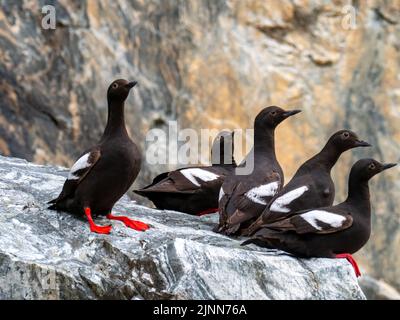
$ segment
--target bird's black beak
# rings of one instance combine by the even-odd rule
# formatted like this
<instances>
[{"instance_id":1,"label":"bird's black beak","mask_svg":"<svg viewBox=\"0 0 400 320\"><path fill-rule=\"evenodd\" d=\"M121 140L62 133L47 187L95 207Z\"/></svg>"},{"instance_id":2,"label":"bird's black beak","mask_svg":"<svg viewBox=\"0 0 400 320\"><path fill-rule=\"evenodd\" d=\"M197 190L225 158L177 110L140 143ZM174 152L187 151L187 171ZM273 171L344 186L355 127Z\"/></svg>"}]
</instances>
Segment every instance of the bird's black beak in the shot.
<instances>
[{"instance_id":1,"label":"bird's black beak","mask_svg":"<svg viewBox=\"0 0 400 320\"><path fill-rule=\"evenodd\" d=\"M293 116L301 112L301 110L289 110L291 111L286 111L283 113L283 117L286 118Z\"/></svg>"},{"instance_id":2,"label":"bird's black beak","mask_svg":"<svg viewBox=\"0 0 400 320\"><path fill-rule=\"evenodd\" d=\"M392 168L398 165L395 163L390 163L388 164L383 164L382 167L382 171Z\"/></svg>"},{"instance_id":3,"label":"bird's black beak","mask_svg":"<svg viewBox=\"0 0 400 320\"><path fill-rule=\"evenodd\" d=\"M367 142L361 140L357 140L355 144L357 148L358 147L372 147L370 146L372 145Z\"/></svg>"},{"instance_id":4,"label":"bird's black beak","mask_svg":"<svg viewBox=\"0 0 400 320\"><path fill-rule=\"evenodd\" d=\"M132 81L134 82L129 82L129 83L124 86L129 89L129 90L136 86L138 83L137 81Z\"/></svg>"}]
</instances>

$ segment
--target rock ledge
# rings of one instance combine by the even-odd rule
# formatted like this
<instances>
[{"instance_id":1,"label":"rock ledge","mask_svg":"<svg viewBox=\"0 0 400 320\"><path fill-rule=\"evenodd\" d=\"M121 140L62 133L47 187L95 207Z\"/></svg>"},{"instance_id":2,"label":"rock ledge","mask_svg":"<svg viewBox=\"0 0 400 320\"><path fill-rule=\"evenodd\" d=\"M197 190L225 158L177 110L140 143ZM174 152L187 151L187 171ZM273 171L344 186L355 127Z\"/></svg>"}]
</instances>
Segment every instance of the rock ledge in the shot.
<instances>
[{"instance_id":1,"label":"rock ledge","mask_svg":"<svg viewBox=\"0 0 400 320\"><path fill-rule=\"evenodd\" d=\"M0 299L248 299L365 299L350 265L344 260L318 259L303 260L294 258L281 252L262 249L252 246L240 248L240 242L211 232L216 216L198 218L175 212L159 211L136 205L124 197L115 208L115 213L123 213L148 223L153 227L148 232L138 233L114 222L112 234L108 236L91 234L86 223L69 215L47 210L45 203L59 192L67 172L64 168L34 165L23 160L0 157Z\"/></svg>"}]
</instances>

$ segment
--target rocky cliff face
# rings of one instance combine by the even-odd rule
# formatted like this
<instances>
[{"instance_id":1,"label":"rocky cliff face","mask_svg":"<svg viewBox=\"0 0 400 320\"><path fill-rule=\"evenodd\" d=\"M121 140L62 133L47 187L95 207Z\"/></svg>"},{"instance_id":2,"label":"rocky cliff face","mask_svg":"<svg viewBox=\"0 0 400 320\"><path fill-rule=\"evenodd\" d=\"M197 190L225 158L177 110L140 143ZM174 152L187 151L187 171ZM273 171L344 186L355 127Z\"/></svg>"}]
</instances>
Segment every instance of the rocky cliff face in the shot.
<instances>
[{"instance_id":1,"label":"rocky cliff face","mask_svg":"<svg viewBox=\"0 0 400 320\"><path fill-rule=\"evenodd\" d=\"M90 233L87 223L70 215L47 210L45 202L58 193L67 174L66 169L33 165L22 160L0 157L0 299L193 299L365 299L358 285L352 268L347 261L335 259L297 259L281 252L265 250L256 247L242 248L239 241L216 234L211 231L217 217L198 218L179 213L154 210L136 205L126 198L122 199L115 208L116 212L126 214L149 223L152 227L148 232L140 233L127 228L120 224L113 224L112 234L105 236Z\"/></svg>"},{"instance_id":2,"label":"rocky cliff face","mask_svg":"<svg viewBox=\"0 0 400 320\"><path fill-rule=\"evenodd\" d=\"M359 279L359 284L362 289L368 300L400 300L400 293L395 289L391 286L384 282L385 281L375 279L368 276L364 276Z\"/></svg>"},{"instance_id":3,"label":"rocky cliff face","mask_svg":"<svg viewBox=\"0 0 400 320\"><path fill-rule=\"evenodd\" d=\"M41 25L41 7L49 1L1 0L0 6L0 154L19 156L38 163L69 164L85 148L98 139L104 125L106 116L105 91L111 80L120 77L138 80L140 84L127 104L128 120L132 135L145 150L144 136L151 127L165 129L169 120L178 119L182 128L249 128L256 113L264 106L272 104L303 108L302 115L284 124L278 131L278 155L288 178L292 175L298 164L317 151L332 132L344 127L352 128L375 146L370 150L359 150L345 155L335 170L339 202L344 197L349 166L359 157L369 155L389 161L399 161L400 141L400 77L400 1L296 0L222 0L188 1L184 0L52 1L56 8L57 18L56 30L42 30ZM372 240L358 257L370 273L400 288L400 256L395 254L400 249L399 205L400 174L399 169L374 181L372 188L374 214ZM138 183L143 184L165 167L145 165Z\"/></svg>"}]
</instances>

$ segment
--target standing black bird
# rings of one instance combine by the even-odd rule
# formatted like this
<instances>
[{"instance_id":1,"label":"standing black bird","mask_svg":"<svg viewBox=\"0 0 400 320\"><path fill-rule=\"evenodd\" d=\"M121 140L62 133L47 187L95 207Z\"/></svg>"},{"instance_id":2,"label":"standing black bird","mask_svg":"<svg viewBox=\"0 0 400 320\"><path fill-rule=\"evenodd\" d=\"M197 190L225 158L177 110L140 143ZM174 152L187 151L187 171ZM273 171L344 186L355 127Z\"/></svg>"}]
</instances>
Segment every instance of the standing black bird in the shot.
<instances>
[{"instance_id":1,"label":"standing black bird","mask_svg":"<svg viewBox=\"0 0 400 320\"><path fill-rule=\"evenodd\" d=\"M368 182L374 175L393 167L397 164L382 164L372 159L362 159L355 163L350 172L347 199L339 205L298 212L283 220L263 225L261 229L255 233L254 237L244 242L243 245L254 243L261 246L283 250L297 256L304 257L346 258L353 266L357 275L360 275L358 267L351 255L361 249L369 239L371 231L371 213L370 196Z\"/></svg>"},{"instance_id":2,"label":"standing black bird","mask_svg":"<svg viewBox=\"0 0 400 320\"><path fill-rule=\"evenodd\" d=\"M335 197L335 189L333 181L331 177L331 170L338 160L342 153L353 148L371 146L367 142L361 141L355 133L349 130L341 130L332 135L322 150L322 151L307 161L299 168L290 182L272 199L259 218L247 230L243 232L243 235L250 235L259 229L261 225L285 218L295 212L332 205Z\"/></svg>"},{"instance_id":3,"label":"standing black bird","mask_svg":"<svg viewBox=\"0 0 400 320\"><path fill-rule=\"evenodd\" d=\"M219 209L220 219L218 228L215 231L229 235L234 235L242 228L248 227L260 214L270 200L282 187L284 180L283 172L276 158L275 149L275 128L284 120L300 112L301 110L287 111L275 106L264 108L257 116L254 125L254 147L245 160L234 173L226 179L222 186L220 194ZM240 175L238 171L252 164L255 166L252 171L246 175Z\"/></svg>"},{"instance_id":4,"label":"standing black bird","mask_svg":"<svg viewBox=\"0 0 400 320\"><path fill-rule=\"evenodd\" d=\"M202 215L218 211L218 197L221 186L226 176L232 173L236 165L233 155L234 145L233 132L222 131L214 141L211 152L212 162L212 166L192 167L183 168L170 172L163 173L156 177L150 185L142 189L134 191L135 193L148 198L154 203L157 208L167 210L172 210L187 213L193 215Z\"/></svg>"},{"instance_id":5,"label":"standing black bird","mask_svg":"<svg viewBox=\"0 0 400 320\"><path fill-rule=\"evenodd\" d=\"M148 229L147 225L139 221L132 220L126 217L112 215L111 211L115 203L120 199L133 183L140 171L141 161L140 153L135 143L131 140L125 127L124 104L131 90L137 83L119 79L113 82L110 86L107 93L108 105L108 121L104 132L99 143L83 153L72 167L60 195L48 203L52 204L49 209L64 211L79 215L85 214L89 222L91 232L107 234L111 231L111 226L99 226L94 223L91 215L106 215L108 219L122 221L128 227L141 231Z\"/></svg>"}]
</instances>

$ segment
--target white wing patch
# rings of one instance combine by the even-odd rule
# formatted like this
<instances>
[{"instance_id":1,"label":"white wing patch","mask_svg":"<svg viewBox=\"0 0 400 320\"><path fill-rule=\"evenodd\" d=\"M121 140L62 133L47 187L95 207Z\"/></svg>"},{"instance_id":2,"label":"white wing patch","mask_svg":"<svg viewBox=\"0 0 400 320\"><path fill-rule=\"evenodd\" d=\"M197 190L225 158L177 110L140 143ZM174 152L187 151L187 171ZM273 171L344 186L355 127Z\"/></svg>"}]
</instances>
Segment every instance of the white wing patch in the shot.
<instances>
[{"instance_id":1,"label":"white wing patch","mask_svg":"<svg viewBox=\"0 0 400 320\"><path fill-rule=\"evenodd\" d=\"M259 204L265 205L268 204L264 201L263 197L270 197L274 196L277 192L279 187L279 183L280 182L276 181L271 183L259 186L252 189L245 193L245 196L252 201Z\"/></svg>"},{"instance_id":2,"label":"white wing patch","mask_svg":"<svg viewBox=\"0 0 400 320\"><path fill-rule=\"evenodd\" d=\"M196 168L188 168L190 169L185 169L180 171L187 179L195 185L200 187L200 185L197 179L195 178L197 178L205 182L211 181L215 180L219 178L219 176L211 172L202 169Z\"/></svg>"},{"instance_id":3,"label":"white wing patch","mask_svg":"<svg viewBox=\"0 0 400 320\"><path fill-rule=\"evenodd\" d=\"M221 186L219 194L219 200L217 201L221 201L221 200L225 194L223 189Z\"/></svg>"},{"instance_id":4,"label":"white wing patch","mask_svg":"<svg viewBox=\"0 0 400 320\"><path fill-rule=\"evenodd\" d=\"M91 153L87 153L77 160L70 170L67 180L77 180L81 177L76 175L76 172L80 170L84 169L90 166L92 164L88 162L88 161L90 154Z\"/></svg>"},{"instance_id":5,"label":"white wing patch","mask_svg":"<svg viewBox=\"0 0 400 320\"><path fill-rule=\"evenodd\" d=\"M271 211L286 213L290 212L290 209L286 207L288 205L293 201L301 196L306 192L309 190L308 186L305 186L298 188L287 193L277 198L272 204L270 208L270 212Z\"/></svg>"},{"instance_id":6,"label":"white wing patch","mask_svg":"<svg viewBox=\"0 0 400 320\"><path fill-rule=\"evenodd\" d=\"M321 210L314 210L310 211L300 215L301 217L316 229L320 231L323 228L319 226L317 222L319 221L329 225L334 228L338 228L341 227L346 219L345 217L340 215Z\"/></svg>"}]
</instances>

